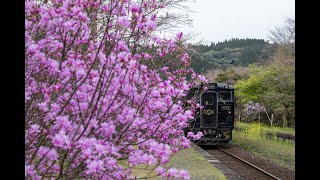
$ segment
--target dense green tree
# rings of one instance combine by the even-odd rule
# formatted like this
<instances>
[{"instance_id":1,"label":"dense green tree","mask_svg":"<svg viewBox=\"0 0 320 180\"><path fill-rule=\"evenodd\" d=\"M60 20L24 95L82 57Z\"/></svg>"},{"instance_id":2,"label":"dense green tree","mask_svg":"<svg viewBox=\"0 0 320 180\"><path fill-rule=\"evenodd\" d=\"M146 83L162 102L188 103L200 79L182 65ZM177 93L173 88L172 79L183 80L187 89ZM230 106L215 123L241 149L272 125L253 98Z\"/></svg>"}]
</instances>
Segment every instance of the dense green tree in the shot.
<instances>
[{"instance_id":1,"label":"dense green tree","mask_svg":"<svg viewBox=\"0 0 320 180\"><path fill-rule=\"evenodd\" d=\"M245 39L233 38L223 42L213 43L213 42L209 45L194 45L191 47L195 50L195 54L192 57L192 66L195 71L199 73L205 74L209 70L216 68L221 69L226 69L235 66L247 66L254 63L265 63L264 60L268 60L274 52L275 46L266 41L262 39Z\"/></svg>"},{"instance_id":2,"label":"dense green tree","mask_svg":"<svg viewBox=\"0 0 320 180\"><path fill-rule=\"evenodd\" d=\"M293 66L287 66L276 61L270 65L257 67L258 66L250 66L249 78L245 79L239 80L235 86L236 91L236 95L241 103L247 103L251 101L260 103L264 105L268 104L275 113L282 117L282 124L284 127L288 126L294 126L295 88L295 81L294 76L295 70Z\"/></svg>"}]
</instances>

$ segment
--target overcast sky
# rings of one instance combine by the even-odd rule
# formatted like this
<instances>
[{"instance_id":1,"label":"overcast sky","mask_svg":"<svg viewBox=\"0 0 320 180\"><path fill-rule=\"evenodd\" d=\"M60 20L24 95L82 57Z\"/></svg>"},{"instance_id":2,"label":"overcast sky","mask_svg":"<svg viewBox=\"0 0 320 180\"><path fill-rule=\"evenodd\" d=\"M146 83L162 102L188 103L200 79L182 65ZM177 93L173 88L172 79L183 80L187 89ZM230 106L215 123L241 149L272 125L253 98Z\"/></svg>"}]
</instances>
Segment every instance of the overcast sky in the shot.
<instances>
[{"instance_id":1,"label":"overcast sky","mask_svg":"<svg viewBox=\"0 0 320 180\"><path fill-rule=\"evenodd\" d=\"M191 15L193 21L193 27L186 26L181 29L184 33L193 32L201 34L197 37L194 42L201 40L204 40L204 44L208 44L211 42L217 42L232 38L256 38L268 40L269 30L274 29L274 26L282 26L286 17L294 17L295 13L295 0L196 0L196 2L184 3L189 6L195 13Z\"/></svg>"}]
</instances>

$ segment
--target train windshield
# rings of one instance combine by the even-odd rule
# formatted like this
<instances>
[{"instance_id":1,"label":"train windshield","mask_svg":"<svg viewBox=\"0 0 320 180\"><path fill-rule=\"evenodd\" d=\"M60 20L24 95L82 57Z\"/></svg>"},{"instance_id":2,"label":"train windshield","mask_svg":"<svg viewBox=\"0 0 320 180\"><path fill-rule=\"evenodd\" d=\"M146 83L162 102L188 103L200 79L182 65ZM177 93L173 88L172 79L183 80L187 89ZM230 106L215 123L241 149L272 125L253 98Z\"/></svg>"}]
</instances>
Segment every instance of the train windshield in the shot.
<instances>
[{"instance_id":1,"label":"train windshield","mask_svg":"<svg viewBox=\"0 0 320 180\"><path fill-rule=\"evenodd\" d=\"M219 92L219 101L225 102L229 102L232 101L232 92L230 91L226 91L222 92Z\"/></svg>"},{"instance_id":2,"label":"train windshield","mask_svg":"<svg viewBox=\"0 0 320 180\"><path fill-rule=\"evenodd\" d=\"M214 105L214 94L212 93L204 93L203 95L203 99L206 105Z\"/></svg>"}]
</instances>

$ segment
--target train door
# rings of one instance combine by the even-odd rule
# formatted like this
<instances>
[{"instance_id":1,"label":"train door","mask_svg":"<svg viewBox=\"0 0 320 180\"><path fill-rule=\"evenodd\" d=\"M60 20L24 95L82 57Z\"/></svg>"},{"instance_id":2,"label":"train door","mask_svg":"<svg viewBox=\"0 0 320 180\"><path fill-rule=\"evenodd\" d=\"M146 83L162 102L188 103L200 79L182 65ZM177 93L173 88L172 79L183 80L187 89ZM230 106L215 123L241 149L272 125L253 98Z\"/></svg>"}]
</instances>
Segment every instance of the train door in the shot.
<instances>
[{"instance_id":1,"label":"train door","mask_svg":"<svg viewBox=\"0 0 320 180\"><path fill-rule=\"evenodd\" d=\"M201 106L205 106L204 107L201 111L200 121L201 125L201 127L206 128L216 128L218 124L217 101L217 93L213 91L207 91L203 93L201 99Z\"/></svg>"}]
</instances>

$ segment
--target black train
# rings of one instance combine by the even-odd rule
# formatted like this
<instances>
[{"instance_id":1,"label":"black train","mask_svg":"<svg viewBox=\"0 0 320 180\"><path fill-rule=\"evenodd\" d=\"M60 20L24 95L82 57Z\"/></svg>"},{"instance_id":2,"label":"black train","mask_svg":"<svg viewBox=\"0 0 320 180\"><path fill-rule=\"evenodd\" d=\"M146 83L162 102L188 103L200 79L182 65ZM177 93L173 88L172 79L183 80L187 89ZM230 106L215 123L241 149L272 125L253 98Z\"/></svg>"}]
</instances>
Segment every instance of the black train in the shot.
<instances>
[{"instance_id":1,"label":"black train","mask_svg":"<svg viewBox=\"0 0 320 180\"><path fill-rule=\"evenodd\" d=\"M229 143L232 139L232 132L234 124L234 109L235 105L234 98L234 90L233 86L225 84L219 83L210 83L208 84L197 84L195 87L191 88L187 96L186 100L191 100L189 99L195 98L200 105L205 107L202 109L198 108L194 119L189 122L189 126L185 130L185 135L189 132L195 132L201 131L204 135L200 140L195 143L202 145L212 145L220 143ZM208 87L204 92L203 87Z\"/></svg>"}]
</instances>

